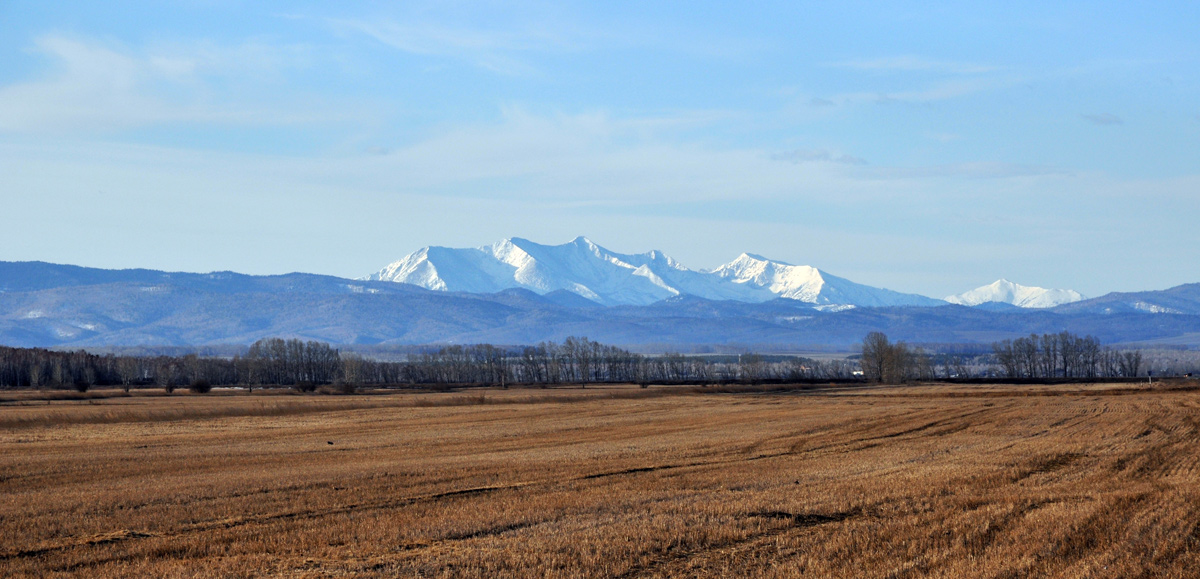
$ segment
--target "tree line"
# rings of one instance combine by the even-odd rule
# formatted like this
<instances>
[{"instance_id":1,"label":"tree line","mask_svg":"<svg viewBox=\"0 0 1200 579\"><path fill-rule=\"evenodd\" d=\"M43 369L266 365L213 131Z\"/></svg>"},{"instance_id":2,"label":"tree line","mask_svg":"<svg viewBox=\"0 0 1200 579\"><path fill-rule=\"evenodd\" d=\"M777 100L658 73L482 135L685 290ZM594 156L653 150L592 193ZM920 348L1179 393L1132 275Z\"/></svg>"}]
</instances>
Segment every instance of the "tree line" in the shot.
<instances>
[{"instance_id":1,"label":"tree line","mask_svg":"<svg viewBox=\"0 0 1200 579\"><path fill-rule=\"evenodd\" d=\"M1058 333L1050 333L1006 340L992 344L997 366L1005 377L1039 379L1064 378L1136 377L1142 369L1143 355L1140 350L1118 351L1101 345L1098 339L1091 336L1083 337L1065 331Z\"/></svg>"},{"instance_id":2,"label":"tree line","mask_svg":"<svg viewBox=\"0 0 1200 579\"><path fill-rule=\"evenodd\" d=\"M342 354L341 361L344 381L365 384L433 384L446 383L504 385L508 384L675 383L687 382L698 383L740 381L852 379L857 368L854 363L846 360L819 361L807 358L779 356L771 357L748 353L737 356L687 356L677 353L643 355L621 348L592 341L585 337L568 337L562 342L543 342L536 345L507 348L488 344L447 346L434 351L410 355L404 362L375 361L355 354Z\"/></svg>"},{"instance_id":3,"label":"tree line","mask_svg":"<svg viewBox=\"0 0 1200 579\"><path fill-rule=\"evenodd\" d=\"M904 342L890 342L885 334L873 331L865 337L862 344L861 366L864 379L873 382L900 383L916 380L957 379L1000 377L1011 379L1083 379L1135 377L1146 370L1142 350L1118 350L1102 345L1097 338L1064 331L1000 341L992 344L991 355L980 364L979 356L941 353L931 355L921 348L908 345Z\"/></svg>"},{"instance_id":4,"label":"tree line","mask_svg":"<svg viewBox=\"0 0 1200 579\"><path fill-rule=\"evenodd\" d=\"M857 365L847 360L818 361L807 358L745 354L738 356L686 356L676 353L645 355L580 337L570 337L561 342L544 342L533 346L505 347L487 344L446 346L433 351L413 354L400 361L378 360L339 350L322 342L272 338L256 341L244 353L228 357L202 357L195 354L146 356L99 355L81 351L66 352L35 348L0 347L0 388L74 387L83 390L96 385L130 388L153 386L171 390L182 387L205 391L213 386L292 386L305 391L326 384L367 385L479 384L483 385L538 384L640 383L852 379Z\"/></svg>"},{"instance_id":5,"label":"tree line","mask_svg":"<svg viewBox=\"0 0 1200 579\"><path fill-rule=\"evenodd\" d=\"M859 359L816 360L804 357L747 353L739 355L645 355L579 337L529 346L453 345L411 354L396 360L379 360L340 350L322 342L275 338L259 340L243 352L230 356L169 355L135 356L27 348L0 347L0 388L88 388L95 385L132 387L191 388L202 392L213 386L291 386L305 391L334 383L350 389L358 385L507 384L680 383L853 380L894 383L922 380L983 378L1036 379L1130 377L1154 368L1189 368L1196 363L1185 359L1164 360L1161 354L1145 358L1140 350L1119 351L1101 345L1096 338L1063 332L994 342L990 355L958 350L932 353L904 342L891 342L886 335L874 331L864 338Z\"/></svg>"}]
</instances>

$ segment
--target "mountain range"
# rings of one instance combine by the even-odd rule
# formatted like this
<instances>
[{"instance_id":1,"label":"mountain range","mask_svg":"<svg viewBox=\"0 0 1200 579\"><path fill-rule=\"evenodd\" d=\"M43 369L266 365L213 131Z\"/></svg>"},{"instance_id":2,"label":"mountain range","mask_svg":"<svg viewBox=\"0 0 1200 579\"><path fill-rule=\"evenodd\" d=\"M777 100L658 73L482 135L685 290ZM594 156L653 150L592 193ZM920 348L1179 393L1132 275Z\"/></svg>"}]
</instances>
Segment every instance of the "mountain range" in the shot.
<instances>
[{"instance_id":1,"label":"mountain range","mask_svg":"<svg viewBox=\"0 0 1200 579\"><path fill-rule=\"evenodd\" d=\"M747 253L713 270L692 270L658 251L636 254L620 254L604 248L581 236L563 245L543 245L519 237L476 248L425 247L361 279L406 283L438 291L489 293L520 287L541 294L565 290L603 305L648 305L670 297L686 295L708 299L760 303L782 297L829 309L854 307L935 306L950 303L969 305L996 302L1025 307L1043 308L1081 300L1083 296L1073 291L1021 286L1005 280L943 300L859 284L809 266L798 266Z\"/></svg>"},{"instance_id":2,"label":"mountain range","mask_svg":"<svg viewBox=\"0 0 1200 579\"><path fill-rule=\"evenodd\" d=\"M362 280L301 273L258 277L230 272L176 273L142 269L106 270L37 262L0 262L0 345L72 348L76 347L243 344L273 336L320 340L337 344L385 344L467 343L528 344L575 335L645 350L696 349L716 345L780 350L849 349L870 331L883 331L893 338L912 342L985 343L1017 336L1066 330L1096 336L1105 342L1200 346L1200 283L1158 291L1118 293L1045 307L1054 300L1081 297L1001 282L954 297L969 306L866 286L805 266L796 266L747 254L711 271L690 270L658 252L633 255L615 254L582 238L560 246L544 246L516 238L473 250L427 247Z\"/></svg>"},{"instance_id":3,"label":"mountain range","mask_svg":"<svg viewBox=\"0 0 1200 579\"><path fill-rule=\"evenodd\" d=\"M1047 308L1083 300L1084 296L1073 290L1051 289L1019 285L1004 279L1001 279L991 284L962 293L945 298L946 302L960 305L975 306L986 304L1006 304L1023 308Z\"/></svg>"}]
</instances>

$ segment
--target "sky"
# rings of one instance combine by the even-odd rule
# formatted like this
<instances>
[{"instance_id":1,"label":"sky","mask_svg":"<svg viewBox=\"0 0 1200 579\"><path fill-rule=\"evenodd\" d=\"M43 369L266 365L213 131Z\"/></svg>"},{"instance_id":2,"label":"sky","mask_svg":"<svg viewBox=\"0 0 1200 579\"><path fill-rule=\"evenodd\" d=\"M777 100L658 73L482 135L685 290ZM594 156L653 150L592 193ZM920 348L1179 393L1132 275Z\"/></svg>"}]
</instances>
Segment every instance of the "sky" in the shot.
<instances>
[{"instance_id":1,"label":"sky","mask_svg":"<svg viewBox=\"0 0 1200 579\"><path fill-rule=\"evenodd\" d=\"M1200 282L1200 3L1190 2L735 2L242 2L215 0L135 2L0 2L0 261L38 260L98 267L271 274L299 271L358 278L429 244L471 248L514 236L554 245L582 235L618 253L660 250L692 268L714 268L746 252L818 268L861 283L941 298L1004 278L1026 285L1074 289L1091 296Z\"/></svg>"}]
</instances>

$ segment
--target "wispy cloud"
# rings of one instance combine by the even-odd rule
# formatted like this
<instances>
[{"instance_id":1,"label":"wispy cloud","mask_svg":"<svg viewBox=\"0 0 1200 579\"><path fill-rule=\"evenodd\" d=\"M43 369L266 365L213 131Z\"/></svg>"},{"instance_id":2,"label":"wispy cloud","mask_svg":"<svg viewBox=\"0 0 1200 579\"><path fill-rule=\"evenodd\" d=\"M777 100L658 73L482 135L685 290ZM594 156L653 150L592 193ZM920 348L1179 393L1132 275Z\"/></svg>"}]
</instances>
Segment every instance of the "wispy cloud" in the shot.
<instances>
[{"instance_id":1,"label":"wispy cloud","mask_svg":"<svg viewBox=\"0 0 1200 579\"><path fill-rule=\"evenodd\" d=\"M1120 125L1124 122L1122 118L1110 113L1099 113L1095 114L1083 114L1081 118L1095 125L1106 126Z\"/></svg>"},{"instance_id":2,"label":"wispy cloud","mask_svg":"<svg viewBox=\"0 0 1200 579\"><path fill-rule=\"evenodd\" d=\"M420 2L408 2L383 9L384 14L371 17L327 17L295 15L291 18L316 20L343 35L360 35L407 54L449 59L503 75L528 76L547 73L559 64L542 59L546 56L559 57L587 52L620 50L619 58L630 59L629 52L651 52L726 62L762 56L773 44L755 35L738 36L721 34L677 20L652 19L647 21L627 16L615 20L595 19L591 9L581 11L567 3L477 3L466 7L444 2L430 2L419 8Z\"/></svg>"},{"instance_id":3,"label":"wispy cloud","mask_svg":"<svg viewBox=\"0 0 1200 579\"><path fill-rule=\"evenodd\" d=\"M254 39L250 39L236 44L224 45L209 41L189 42L168 42L155 44L131 58L142 58L157 66L164 72L173 72L179 75L200 75L212 77L233 77L242 80L253 78L261 79L263 75L276 76L290 71L312 68L320 62L319 50L313 46L302 44L283 44Z\"/></svg>"},{"instance_id":4,"label":"wispy cloud","mask_svg":"<svg viewBox=\"0 0 1200 579\"><path fill-rule=\"evenodd\" d=\"M48 34L35 39L32 50L49 58L54 68L39 78L0 86L0 131L17 132L66 131L71 132L108 131L170 123L190 123L264 125L329 121L331 116L287 105L276 98L268 105L254 105L250 100L222 98L225 85L236 84L241 93L288 68L305 65L304 49L253 43L231 46L205 44L189 46L179 45L137 51L96 41Z\"/></svg>"},{"instance_id":5,"label":"wispy cloud","mask_svg":"<svg viewBox=\"0 0 1200 579\"><path fill-rule=\"evenodd\" d=\"M873 92L862 91L845 93L813 98L803 103L812 108L824 108L838 106L873 105L925 105L973 96L978 94L1007 89L1021 84L1025 79L1017 76L999 75L976 76L915 83L913 88L902 90L889 90Z\"/></svg>"},{"instance_id":6,"label":"wispy cloud","mask_svg":"<svg viewBox=\"0 0 1200 579\"><path fill-rule=\"evenodd\" d=\"M933 60L911 55L906 55L871 59L851 60L831 63L827 66L867 71L914 72L928 72L958 74L981 74L999 71L1001 67L980 64Z\"/></svg>"},{"instance_id":7,"label":"wispy cloud","mask_svg":"<svg viewBox=\"0 0 1200 579\"><path fill-rule=\"evenodd\" d=\"M863 158L846 154L835 153L824 149L798 149L771 155L772 160L789 162L796 164L812 162L821 162L851 165L864 165L868 162Z\"/></svg>"},{"instance_id":8,"label":"wispy cloud","mask_svg":"<svg viewBox=\"0 0 1200 579\"><path fill-rule=\"evenodd\" d=\"M418 25L385 20L375 22L360 20L332 19L328 21L335 29L362 34L394 49L417 55L449 57L465 61L484 69L501 74L520 76L536 74L537 68L519 55L535 51L579 49L579 45L548 30L494 30L466 27L454 27L425 22Z\"/></svg>"},{"instance_id":9,"label":"wispy cloud","mask_svg":"<svg viewBox=\"0 0 1200 579\"><path fill-rule=\"evenodd\" d=\"M843 152L807 148L775 155L766 150L679 139L669 120L614 117L606 113L540 115L509 108L499 122L466 124L408 143L355 155L296 156L225 153L55 140L37 148L0 142L0 172L10 190L32 192L4 199L11 214L37 214L55 206L74 231L70 238L36 220L16 220L0 233L0 244L24 258L44 256L48 246L68 255L82 245L104 254L160 261L124 265L158 265L170 253L187 254L188 245L213 244L213 223L228 226L229 251L204 253L207 259L244 259L247 247L257 247L258 268L346 267L346 254L359 259L347 274L360 274L396 255L376 255L406 245L481 243L512 235L554 239L602 229L641 250L667 238L682 248L693 242L712 246L761 240L758 250L773 257L808 261L795 247L841 246L845 255L867 252L872 234L896 236L890 250L900 254L921 245L923 260L947 260L983 239L1013 240L1057 249L1061 254L1042 258L1047 267L1061 267L1063 254L1092 255L1078 240L1094 241L1081 232L1103 229L1116 232L1101 243L1134 264L1147 243L1107 219L1166 219L1171 225L1151 234L1161 246L1200 248L1185 222L1198 180L1124 182L1107 175L1067 173L1056 168L994 162L907 167L840 164ZM165 242L150 248L138 237L104 235L104 228L121 221L146 222L149 234ZM306 233L324 227L348 232L334 243ZM104 196L80 197L80 183L108 192ZM1010 247L1007 254L1024 261L1029 252ZM804 237L824 226L834 235ZM1078 267L1095 267L1095 260L1079 260ZM263 234L282 242L262 245Z\"/></svg>"},{"instance_id":10,"label":"wispy cloud","mask_svg":"<svg viewBox=\"0 0 1200 579\"><path fill-rule=\"evenodd\" d=\"M846 95L854 100L870 100L878 104L903 103L921 104L954 99L1013 86L1019 83L1019 79L1007 78L980 77L976 78L950 80L934 83L923 88L912 90L877 93L873 95Z\"/></svg>"},{"instance_id":11,"label":"wispy cloud","mask_svg":"<svg viewBox=\"0 0 1200 579\"><path fill-rule=\"evenodd\" d=\"M863 177L890 180L958 178L977 179L1004 179L1024 177L1059 176L1070 175L1070 172L1060 168L1048 166L998 162L966 162L960 163L915 167L880 167L871 169L863 173Z\"/></svg>"},{"instance_id":12,"label":"wispy cloud","mask_svg":"<svg viewBox=\"0 0 1200 579\"><path fill-rule=\"evenodd\" d=\"M914 104L923 105L1008 88L1025 82L1027 78L1008 67L974 63L931 59L912 55L904 55L869 59L860 59L826 63L826 67L843 69L865 73L897 73L887 76L889 86L886 90L854 92L830 96L821 100L828 103L853 104ZM879 81L881 74L863 74L869 82Z\"/></svg>"}]
</instances>

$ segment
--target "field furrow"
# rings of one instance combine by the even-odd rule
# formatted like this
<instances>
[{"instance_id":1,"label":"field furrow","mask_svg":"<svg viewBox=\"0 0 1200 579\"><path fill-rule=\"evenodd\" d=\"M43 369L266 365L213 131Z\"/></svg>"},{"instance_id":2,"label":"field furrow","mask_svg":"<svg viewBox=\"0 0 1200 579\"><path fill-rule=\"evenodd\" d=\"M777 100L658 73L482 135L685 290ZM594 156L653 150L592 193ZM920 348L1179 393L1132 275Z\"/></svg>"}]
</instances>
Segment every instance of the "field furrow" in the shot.
<instances>
[{"instance_id":1,"label":"field furrow","mask_svg":"<svg viewBox=\"0 0 1200 579\"><path fill-rule=\"evenodd\" d=\"M12 395L0 410L0 446L0 577L181 577L837 577L1192 577L1200 559L1200 393L1187 389L1096 386L930 386L719 392L684 387L645 392L633 387L375 395L348 397L254 395L126 397L41 405Z\"/></svg>"}]
</instances>

